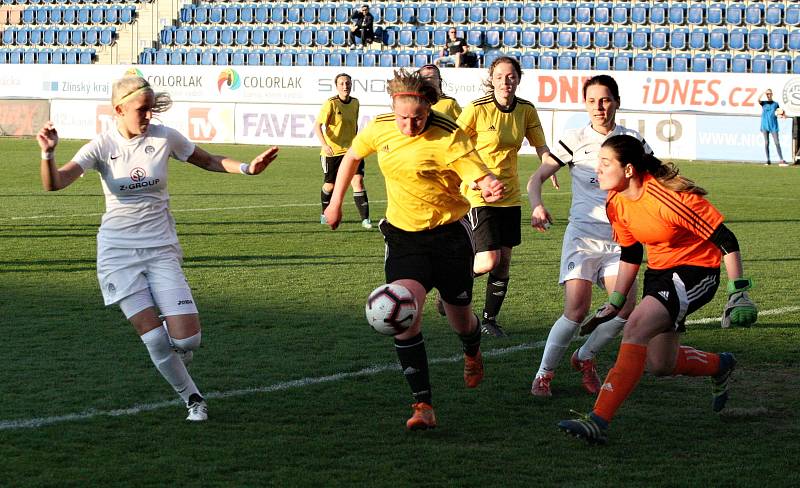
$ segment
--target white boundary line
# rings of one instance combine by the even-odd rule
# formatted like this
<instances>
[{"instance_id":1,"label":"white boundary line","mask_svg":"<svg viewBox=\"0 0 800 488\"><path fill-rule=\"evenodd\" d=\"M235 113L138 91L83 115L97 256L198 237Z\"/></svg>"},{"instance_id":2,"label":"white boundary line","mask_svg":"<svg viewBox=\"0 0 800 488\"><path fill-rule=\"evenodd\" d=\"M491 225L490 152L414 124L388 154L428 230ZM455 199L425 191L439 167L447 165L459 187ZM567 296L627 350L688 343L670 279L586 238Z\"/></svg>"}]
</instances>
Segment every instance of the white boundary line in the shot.
<instances>
[{"instance_id":1,"label":"white boundary line","mask_svg":"<svg viewBox=\"0 0 800 488\"><path fill-rule=\"evenodd\" d=\"M83 412L56 416L0 421L0 431L42 427L61 423L91 419L97 417L116 417L134 415L145 412L181 405L182 400L173 400L144 404L139 404L126 408L111 410L100 410L90 409ZM261 393L268 393L366 376L371 376L388 371L395 371L401 369L397 363L391 363L382 365L376 365L352 372L337 373L330 375L318 377L309 377L277 383L266 386L205 393L205 398L212 399L238 397ZM483 352L483 356L490 357L501 356L521 351L544 348L545 340L534 343L527 343L509 347L489 350ZM759 316L771 316L800 311L800 306L789 306L759 312ZM430 359L429 364L453 363L463 360L463 354L447 357ZM710 317L686 321L689 324L703 324L719 322L721 317Z\"/></svg>"}]
</instances>

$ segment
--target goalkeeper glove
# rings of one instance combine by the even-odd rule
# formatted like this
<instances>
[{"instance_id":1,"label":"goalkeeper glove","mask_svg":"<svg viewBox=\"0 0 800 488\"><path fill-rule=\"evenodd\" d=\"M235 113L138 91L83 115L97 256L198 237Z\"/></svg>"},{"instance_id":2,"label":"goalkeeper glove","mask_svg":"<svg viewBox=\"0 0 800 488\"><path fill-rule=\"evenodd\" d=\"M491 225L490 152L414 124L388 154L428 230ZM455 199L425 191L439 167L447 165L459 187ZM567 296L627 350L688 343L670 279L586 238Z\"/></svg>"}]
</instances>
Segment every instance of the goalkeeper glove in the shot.
<instances>
[{"instance_id":1,"label":"goalkeeper glove","mask_svg":"<svg viewBox=\"0 0 800 488\"><path fill-rule=\"evenodd\" d=\"M615 291L609 296L609 301L602 306L590 317L581 324L579 336L583 336L589 334L602 324L616 317L626 301L626 296L619 292Z\"/></svg>"},{"instance_id":2,"label":"goalkeeper glove","mask_svg":"<svg viewBox=\"0 0 800 488\"><path fill-rule=\"evenodd\" d=\"M756 305L748 296L747 291L752 287L752 283L750 279L739 279L729 281L727 287L729 298L723 312L722 323L722 328L737 327L749 327L757 322L758 312Z\"/></svg>"}]
</instances>

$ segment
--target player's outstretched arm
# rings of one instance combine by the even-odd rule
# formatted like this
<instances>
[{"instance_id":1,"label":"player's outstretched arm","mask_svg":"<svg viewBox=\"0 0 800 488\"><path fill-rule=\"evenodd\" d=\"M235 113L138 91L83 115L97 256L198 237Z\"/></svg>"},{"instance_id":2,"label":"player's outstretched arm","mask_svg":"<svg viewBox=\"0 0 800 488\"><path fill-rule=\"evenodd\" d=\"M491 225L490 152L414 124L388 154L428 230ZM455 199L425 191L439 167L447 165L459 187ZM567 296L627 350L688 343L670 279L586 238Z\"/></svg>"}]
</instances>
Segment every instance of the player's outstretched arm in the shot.
<instances>
[{"instance_id":1,"label":"player's outstretched arm","mask_svg":"<svg viewBox=\"0 0 800 488\"><path fill-rule=\"evenodd\" d=\"M56 191L64 188L68 186L72 183L83 173L83 169L76 163L70 162L58 169L55 162L55 152L59 139L57 131L51 121L47 121L37 134L36 138L41 150L40 175L43 187L47 191Z\"/></svg>"},{"instance_id":2,"label":"player's outstretched arm","mask_svg":"<svg viewBox=\"0 0 800 488\"><path fill-rule=\"evenodd\" d=\"M552 217L544 206L542 199L542 185L544 181L555 176L560 167L552 157L544 159L539 167L530 177L527 186L527 192L532 211L531 220L531 226L538 231L543 232L547 230L552 222Z\"/></svg>"},{"instance_id":3,"label":"player's outstretched arm","mask_svg":"<svg viewBox=\"0 0 800 488\"><path fill-rule=\"evenodd\" d=\"M216 172L239 173L250 175L257 175L264 171L269 164L276 159L278 152L278 147L274 146L266 150L254 158L250 163L246 163L223 156L211 154L201 148L196 146L194 152L186 161L208 171Z\"/></svg>"}]
</instances>

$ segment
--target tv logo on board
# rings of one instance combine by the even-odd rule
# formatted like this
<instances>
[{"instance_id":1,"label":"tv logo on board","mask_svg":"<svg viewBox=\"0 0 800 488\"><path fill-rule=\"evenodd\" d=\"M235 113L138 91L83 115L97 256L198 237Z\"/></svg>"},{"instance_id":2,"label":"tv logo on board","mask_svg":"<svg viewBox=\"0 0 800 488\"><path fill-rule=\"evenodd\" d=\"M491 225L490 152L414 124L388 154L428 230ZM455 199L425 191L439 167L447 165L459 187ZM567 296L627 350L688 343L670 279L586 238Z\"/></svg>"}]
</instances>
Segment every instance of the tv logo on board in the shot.
<instances>
[{"instance_id":1,"label":"tv logo on board","mask_svg":"<svg viewBox=\"0 0 800 488\"><path fill-rule=\"evenodd\" d=\"M237 90L241 85L241 80L238 72L230 68L228 68L219 73L217 81L218 91L221 93L223 89L223 86L227 86L231 90Z\"/></svg>"},{"instance_id":2,"label":"tv logo on board","mask_svg":"<svg viewBox=\"0 0 800 488\"><path fill-rule=\"evenodd\" d=\"M200 141L212 141L217 134L217 131L209 116L210 109L206 108L191 108L188 112L188 135L191 140Z\"/></svg>"}]
</instances>

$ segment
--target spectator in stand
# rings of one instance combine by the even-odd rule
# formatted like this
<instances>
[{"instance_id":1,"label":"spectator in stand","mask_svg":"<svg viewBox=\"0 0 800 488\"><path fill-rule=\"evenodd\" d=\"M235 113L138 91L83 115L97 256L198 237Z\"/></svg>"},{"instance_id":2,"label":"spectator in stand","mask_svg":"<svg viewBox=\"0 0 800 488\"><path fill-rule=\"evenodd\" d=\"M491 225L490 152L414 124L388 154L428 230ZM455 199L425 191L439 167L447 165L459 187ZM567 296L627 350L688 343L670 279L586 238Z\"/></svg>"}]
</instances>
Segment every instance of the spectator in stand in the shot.
<instances>
[{"instance_id":1,"label":"spectator in stand","mask_svg":"<svg viewBox=\"0 0 800 488\"><path fill-rule=\"evenodd\" d=\"M349 43L351 47L356 45L356 38L360 39L362 45L365 46L372 43L374 39L374 16L370 13L368 5L365 4L360 7L360 9L352 14L351 19L354 23L354 27L349 36Z\"/></svg>"},{"instance_id":2,"label":"spectator in stand","mask_svg":"<svg viewBox=\"0 0 800 488\"><path fill-rule=\"evenodd\" d=\"M466 42L464 39L457 36L457 30L453 27L448 30L449 39L447 42L445 49L442 50L440 57L434 60L434 64L441 67L442 63L448 64L452 63L456 68L461 67L463 56L470 51L469 50Z\"/></svg>"}]
</instances>

